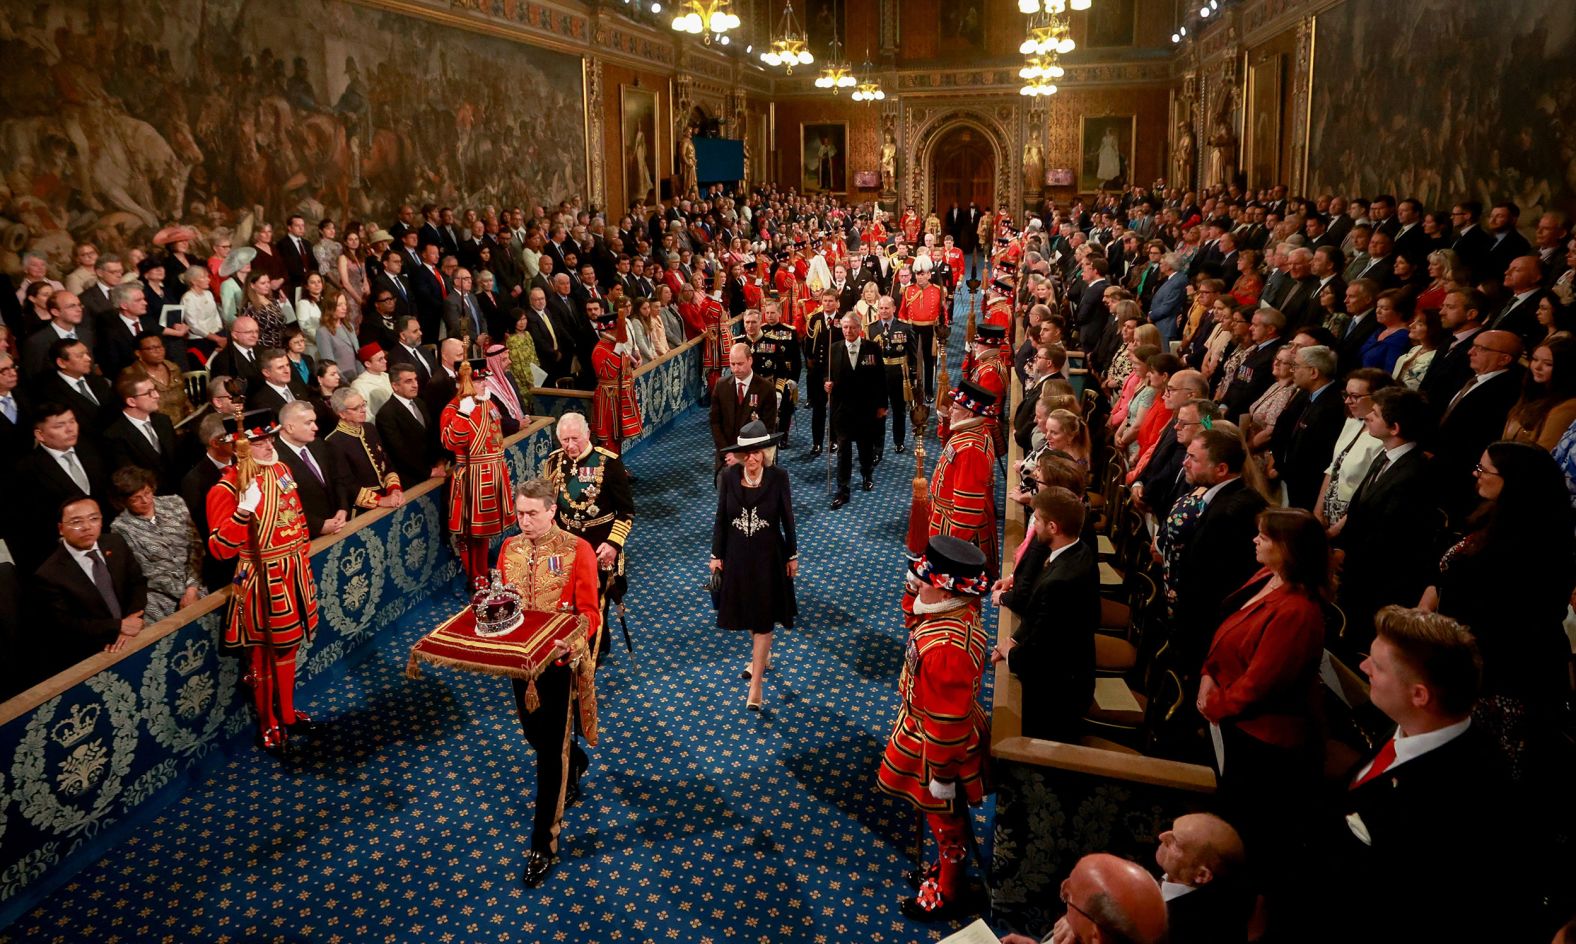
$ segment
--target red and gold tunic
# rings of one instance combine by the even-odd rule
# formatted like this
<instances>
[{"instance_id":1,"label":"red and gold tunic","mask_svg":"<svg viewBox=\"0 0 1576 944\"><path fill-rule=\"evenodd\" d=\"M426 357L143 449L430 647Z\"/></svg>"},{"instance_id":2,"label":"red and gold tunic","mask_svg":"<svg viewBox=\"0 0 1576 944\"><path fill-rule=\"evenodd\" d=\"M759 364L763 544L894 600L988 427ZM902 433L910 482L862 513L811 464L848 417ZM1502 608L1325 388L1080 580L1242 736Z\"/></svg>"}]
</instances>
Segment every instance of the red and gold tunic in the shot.
<instances>
[{"instance_id":1,"label":"red and gold tunic","mask_svg":"<svg viewBox=\"0 0 1576 944\"><path fill-rule=\"evenodd\" d=\"M963 251L955 245L944 250L944 259L952 274L950 288L955 291L964 271L965 259Z\"/></svg>"},{"instance_id":2,"label":"red and gold tunic","mask_svg":"<svg viewBox=\"0 0 1576 944\"><path fill-rule=\"evenodd\" d=\"M1006 402L1009 364L999 348L992 348L983 351L976 356L969 372L969 379L983 389L996 394L998 404ZM1005 430L1001 418L997 417L989 422L995 455L1004 455L1006 449Z\"/></svg>"},{"instance_id":3,"label":"red and gold tunic","mask_svg":"<svg viewBox=\"0 0 1576 944\"><path fill-rule=\"evenodd\" d=\"M978 600L963 598L952 610L915 616L905 651L905 662L899 679L900 707L876 779L882 791L908 800L923 811L944 812L952 810L953 801L934 798L927 787L931 779L960 785L959 798L971 805L981 803L987 791L986 760L989 749L989 722L978 699L990 643L981 621Z\"/></svg>"},{"instance_id":4,"label":"red and gold tunic","mask_svg":"<svg viewBox=\"0 0 1576 944\"><path fill-rule=\"evenodd\" d=\"M635 395L632 375L624 376L625 355L616 351L614 341L609 337L604 336L593 351L592 360L598 383L593 403L592 432L594 438L604 443L637 437L642 431L642 420Z\"/></svg>"},{"instance_id":5,"label":"red and gold tunic","mask_svg":"<svg viewBox=\"0 0 1576 944\"><path fill-rule=\"evenodd\" d=\"M933 472L930 485L931 511L927 535L949 535L973 543L985 554L987 570L994 578L999 566L996 550L996 518L994 506L995 453L991 430L994 423L988 417L971 417L954 426Z\"/></svg>"},{"instance_id":6,"label":"red and gold tunic","mask_svg":"<svg viewBox=\"0 0 1576 944\"><path fill-rule=\"evenodd\" d=\"M593 645L600 629L601 613L598 586L598 566L595 553L587 542L564 531L554 524L544 536L534 542L520 534L504 540L499 552L498 566L504 581L522 594L522 605L528 609L549 612L573 612L587 617L588 644Z\"/></svg>"},{"instance_id":7,"label":"red and gold tunic","mask_svg":"<svg viewBox=\"0 0 1576 944\"><path fill-rule=\"evenodd\" d=\"M708 295L702 297L694 303L696 315L707 335L702 344L702 366L705 371L719 371L728 365L728 354L732 341L727 312L720 301Z\"/></svg>"},{"instance_id":8,"label":"red and gold tunic","mask_svg":"<svg viewBox=\"0 0 1576 944\"><path fill-rule=\"evenodd\" d=\"M921 221L918 214L911 210L903 212L899 222L899 226L905 238L909 244L913 245L918 243L921 226Z\"/></svg>"},{"instance_id":9,"label":"red and gold tunic","mask_svg":"<svg viewBox=\"0 0 1576 944\"><path fill-rule=\"evenodd\" d=\"M228 467L206 497L206 514L212 530L208 538L209 551L220 560L239 558L224 636L226 646L244 647L271 646L277 650L290 650L311 634L317 623L316 589L309 561L310 533L295 483L284 463L258 466L255 480L263 497L255 512L240 511L236 466Z\"/></svg>"},{"instance_id":10,"label":"red and gold tunic","mask_svg":"<svg viewBox=\"0 0 1576 944\"><path fill-rule=\"evenodd\" d=\"M906 287L901 294L897 315L899 320L917 326L933 326L942 316L942 290L936 285L920 286L916 284Z\"/></svg>"},{"instance_id":11,"label":"red and gold tunic","mask_svg":"<svg viewBox=\"0 0 1576 944\"><path fill-rule=\"evenodd\" d=\"M450 475L448 529L469 538L487 538L501 534L516 522L511 484L504 449L500 412L491 401L472 401L469 412L462 411L463 401L457 396L443 410L440 421L440 444L456 456Z\"/></svg>"}]
</instances>

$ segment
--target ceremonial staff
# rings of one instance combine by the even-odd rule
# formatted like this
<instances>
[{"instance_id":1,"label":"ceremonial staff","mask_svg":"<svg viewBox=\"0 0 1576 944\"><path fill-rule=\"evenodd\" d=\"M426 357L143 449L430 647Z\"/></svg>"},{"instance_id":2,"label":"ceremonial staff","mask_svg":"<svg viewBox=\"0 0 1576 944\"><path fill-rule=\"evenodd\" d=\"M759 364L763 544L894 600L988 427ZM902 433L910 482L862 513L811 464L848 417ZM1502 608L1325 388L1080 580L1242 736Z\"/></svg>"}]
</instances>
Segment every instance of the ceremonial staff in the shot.
<instances>
[{"instance_id":1,"label":"ceremonial staff","mask_svg":"<svg viewBox=\"0 0 1576 944\"><path fill-rule=\"evenodd\" d=\"M256 480L258 475L258 467L251 453L251 446L244 417L244 405L237 400L235 406L235 414L237 431L233 447L236 470L237 501L241 499ZM262 622L270 678L277 678L278 654L271 620L265 618ZM261 571L259 539L255 512L248 526L252 541L252 559L248 564ZM274 693L274 709L280 709L278 684L274 684L271 689ZM231 590L232 596L236 593L235 587L242 584L243 575L238 573ZM249 602L243 599L231 605L248 606ZM260 718L260 726L268 723Z\"/></svg>"},{"instance_id":2,"label":"ceremonial staff","mask_svg":"<svg viewBox=\"0 0 1576 944\"><path fill-rule=\"evenodd\" d=\"M615 343L625 345L626 349L620 356L618 386L614 396L614 450L621 458L623 454L623 392L627 383L633 394L628 335L625 309L619 308L617 312L617 320L614 332ZM615 606L619 619L622 634L626 644L626 651L632 653L632 639L627 626L625 606L621 599Z\"/></svg>"},{"instance_id":3,"label":"ceremonial staff","mask_svg":"<svg viewBox=\"0 0 1576 944\"><path fill-rule=\"evenodd\" d=\"M477 392L469 357L471 349L471 339L468 332L462 333L462 350L466 355L457 368L458 376L456 394L461 403L468 397L474 398ZM456 462L450 484L451 494L465 495L470 462ZM472 515L467 513L461 516L463 549L469 548L474 538L472 531ZM488 403L479 403L481 415L477 435L485 437L487 425L490 421L491 410ZM470 590L475 590L487 582L487 574L483 573L472 576Z\"/></svg>"}]
</instances>

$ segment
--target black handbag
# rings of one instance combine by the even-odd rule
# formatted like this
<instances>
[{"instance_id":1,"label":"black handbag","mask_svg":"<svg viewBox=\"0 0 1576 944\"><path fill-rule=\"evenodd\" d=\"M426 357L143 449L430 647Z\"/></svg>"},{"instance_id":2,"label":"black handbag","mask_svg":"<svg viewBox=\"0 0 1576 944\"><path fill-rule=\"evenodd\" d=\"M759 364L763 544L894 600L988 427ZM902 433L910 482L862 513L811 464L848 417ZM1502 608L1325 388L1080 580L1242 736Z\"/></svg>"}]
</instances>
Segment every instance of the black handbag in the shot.
<instances>
[{"instance_id":1,"label":"black handbag","mask_svg":"<svg viewBox=\"0 0 1576 944\"><path fill-rule=\"evenodd\" d=\"M720 597L722 586L722 575L720 571L712 572L709 571L705 584L705 588L710 596L714 610L720 609Z\"/></svg>"}]
</instances>

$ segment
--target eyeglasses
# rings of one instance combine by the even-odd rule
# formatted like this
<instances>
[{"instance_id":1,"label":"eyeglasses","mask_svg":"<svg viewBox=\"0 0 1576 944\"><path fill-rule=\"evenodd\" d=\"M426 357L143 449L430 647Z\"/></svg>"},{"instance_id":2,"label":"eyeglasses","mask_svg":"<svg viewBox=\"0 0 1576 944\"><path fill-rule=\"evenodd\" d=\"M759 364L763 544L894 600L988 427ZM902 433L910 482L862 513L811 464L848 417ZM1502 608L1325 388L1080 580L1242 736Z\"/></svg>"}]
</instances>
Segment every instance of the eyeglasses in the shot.
<instances>
[{"instance_id":1,"label":"eyeglasses","mask_svg":"<svg viewBox=\"0 0 1576 944\"><path fill-rule=\"evenodd\" d=\"M1370 394L1359 394L1348 392L1343 392L1342 397L1343 400L1349 402L1354 402L1369 398Z\"/></svg>"},{"instance_id":2,"label":"eyeglasses","mask_svg":"<svg viewBox=\"0 0 1576 944\"><path fill-rule=\"evenodd\" d=\"M1485 475L1489 476L1504 477L1495 470L1485 468L1480 462L1473 467L1473 474L1480 477Z\"/></svg>"}]
</instances>

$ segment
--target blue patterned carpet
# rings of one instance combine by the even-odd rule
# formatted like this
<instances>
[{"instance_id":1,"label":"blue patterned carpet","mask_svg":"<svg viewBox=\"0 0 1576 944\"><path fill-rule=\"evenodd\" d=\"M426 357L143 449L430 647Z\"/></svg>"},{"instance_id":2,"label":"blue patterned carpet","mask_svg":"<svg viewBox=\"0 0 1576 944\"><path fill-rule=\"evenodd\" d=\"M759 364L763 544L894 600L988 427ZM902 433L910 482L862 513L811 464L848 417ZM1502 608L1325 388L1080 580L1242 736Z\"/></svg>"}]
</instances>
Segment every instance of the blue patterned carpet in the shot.
<instances>
[{"instance_id":1,"label":"blue patterned carpet","mask_svg":"<svg viewBox=\"0 0 1576 944\"><path fill-rule=\"evenodd\" d=\"M703 582L714 505L705 414L697 409L633 457L638 519L630 554L630 628L637 644L633 659L619 647L599 674L602 733L580 804L567 812L562 863L544 888L527 891L518 880L529 831L534 766L504 681L428 667L415 682L403 675L410 644L461 601L445 592L389 629L375 654L314 698L310 708L329 728L289 766L245 748L5 932L5 941L578 942L903 942L938 939L952 930L911 924L897 910L917 816L873 788L874 772L894 711L903 640L898 609L912 455L892 455L876 470L877 488L836 513L828 509L824 460L808 459L808 412L779 461L792 471L801 540L800 627L777 634L777 669L766 678L767 711L745 712L747 637L715 629ZM976 816L977 835L988 837L986 808Z\"/></svg>"}]
</instances>

